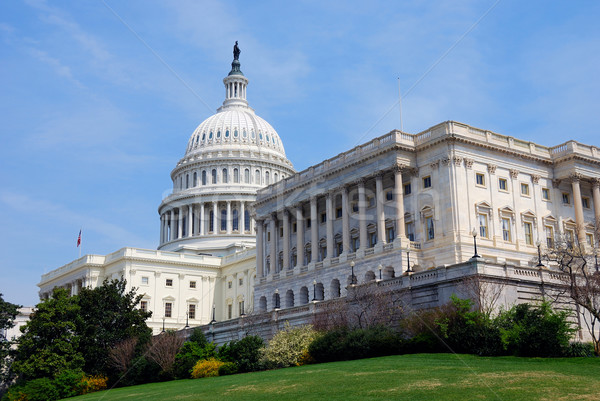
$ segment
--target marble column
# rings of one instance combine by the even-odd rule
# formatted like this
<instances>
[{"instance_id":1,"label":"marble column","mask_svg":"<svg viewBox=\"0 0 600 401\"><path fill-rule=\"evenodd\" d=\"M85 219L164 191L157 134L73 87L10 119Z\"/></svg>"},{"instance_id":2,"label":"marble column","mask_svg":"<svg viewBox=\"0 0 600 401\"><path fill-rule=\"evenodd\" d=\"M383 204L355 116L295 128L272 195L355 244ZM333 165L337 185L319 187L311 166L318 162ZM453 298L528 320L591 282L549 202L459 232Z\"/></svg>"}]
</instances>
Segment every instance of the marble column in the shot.
<instances>
[{"instance_id":1,"label":"marble column","mask_svg":"<svg viewBox=\"0 0 600 401\"><path fill-rule=\"evenodd\" d=\"M317 216L317 198L314 196L310 198L310 204L311 226L311 262L318 262L318 226L319 224Z\"/></svg>"},{"instance_id":2,"label":"marble column","mask_svg":"<svg viewBox=\"0 0 600 401\"><path fill-rule=\"evenodd\" d=\"M218 226L219 224L218 211L218 203L215 201L213 201L213 235L217 235L219 232L220 227Z\"/></svg>"},{"instance_id":3,"label":"marble column","mask_svg":"<svg viewBox=\"0 0 600 401\"><path fill-rule=\"evenodd\" d=\"M168 221L168 226L169 231L168 236L168 241L172 241L174 236L173 237L173 232L174 226L173 228L174 222L174 210L172 209L167 213L169 214Z\"/></svg>"},{"instance_id":4,"label":"marble column","mask_svg":"<svg viewBox=\"0 0 600 401\"><path fill-rule=\"evenodd\" d=\"M188 205L188 212L187 225L187 229L186 236L188 237L192 237L193 235L193 204L189 204L191 205Z\"/></svg>"},{"instance_id":5,"label":"marble column","mask_svg":"<svg viewBox=\"0 0 600 401\"><path fill-rule=\"evenodd\" d=\"M278 272L277 259L277 217L275 213L271 214L270 227L270 264L271 272L275 273Z\"/></svg>"},{"instance_id":6,"label":"marble column","mask_svg":"<svg viewBox=\"0 0 600 401\"><path fill-rule=\"evenodd\" d=\"M304 221L302 211L302 206L299 204L296 208L296 231L297 231L296 235L297 239L296 249L297 251L296 266L304 266Z\"/></svg>"},{"instance_id":7,"label":"marble column","mask_svg":"<svg viewBox=\"0 0 600 401\"><path fill-rule=\"evenodd\" d=\"M384 201L383 182L383 173L379 172L376 176L376 203L377 225L377 244L386 244L385 229Z\"/></svg>"},{"instance_id":8,"label":"marble column","mask_svg":"<svg viewBox=\"0 0 600 401\"><path fill-rule=\"evenodd\" d=\"M240 205L238 217L238 229L241 234L245 234L246 229L245 224L245 203L246 202L242 201L239 203Z\"/></svg>"},{"instance_id":9,"label":"marble column","mask_svg":"<svg viewBox=\"0 0 600 401\"><path fill-rule=\"evenodd\" d=\"M584 223L583 209L580 185L581 176L578 174L574 174L570 176L571 180L572 186L576 223L577 231L577 236L580 244L586 244L585 221Z\"/></svg>"},{"instance_id":10,"label":"marble column","mask_svg":"<svg viewBox=\"0 0 600 401\"><path fill-rule=\"evenodd\" d=\"M164 239L165 227L165 214L161 214L160 219L160 244L162 244L166 241Z\"/></svg>"},{"instance_id":11,"label":"marble column","mask_svg":"<svg viewBox=\"0 0 600 401\"><path fill-rule=\"evenodd\" d=\"M358 180L359 210L359 216L358 214L359 222L359 248L364 250L369 247L367 236L366 206L365 183L364 179Z\"/></svg>"},{"instance_id":12,"label":"marble column","mask_svg":"<svg viewBox=\"0 0 600 401\"><path fill-rule=\"evenodd\" d=\"M600 178L595 178L592 180L593 190L593 195L594 211L596 223L596 230L600 229ZM597 245L599 240L600 239L595 238Z\"/></svg>"},{"instance_id":13,"label":"marble column","mask_svg":"<svg viewBox=\"0 0 600 401\"><path fill-rule=\"evenodd\" d=\"M203 201L200 205L199 227L199 233L200 235L204 235L205 233L205 205Z\"/></svg>"},{"instance_id":14,"label":"marble column","mask_svg":"<svg viewBox=\"0 0 600 401\"><path fill-rule=\"evenodd\" d=\"M348 192L347 187L344 186L341 191L342 195L342 221L343 219L342 225L343 229L342 230L342 245L343 249L342 250L344 255L348 255L350 248L350 241L349 218L349 213Z\"/></svg>"},{"instance_id":15,"label":"marble column","mask_svg":"<svg viewBox=\"0 0 600 401\"><path fill-rule=\"evenodd\" d=\"M290 248L290 241L289 218L289 213L286 209L283 212L283 236L282 240L283 244L282 243L283 253L283 260L282 269L285 270L289 269L290 256L289 252Z\"/></svg>"},{"instance_id":16,"label":"marble column","mask_svg":"<svg viewBox=\"0 0 600 401\"><path fill-rule=\"evenodd\" d=\"M394 196L394 200L396 215L396 238L403 240L406 238L405 227L404 215L405 213L404 209L404 205L402 173L402 166L394 166L395 185Z\"/></svg>"},{"instance_id":17,"label":"marble column","mask_svg":"<svg viewBox=\"0 0 600 401\"><path fill-rule=\"evenodd\" d=\"M330 259L334 257L334 244L333 227L334 215L333 206L334 194L330 192L326 196L326 225L327 247L327 258Z\"/></svg>"},{"instance_id":18,"label":"marble column","mask_svg":"<svg viewBox=\"0 0 600 401\"><path fill-rule=\"evenodd\" d=\"M177 217L177 237L178 239L182 238L183 226L182 222L183 218L182 208L180 207L176 209L178 210Z\"/></svg>"},{"instance_id":19,"label":"marble column","mask_svg":"<svg viewBox=\"0 0 600 401\"><path fill-rule=\"evenodd\" d=\"M256 260L256 272L258 278L264 277L264 220L256 220L257 226L257 234L256 239L257 243L256 250L257 255Z\"/></svg>"}]
</instances>

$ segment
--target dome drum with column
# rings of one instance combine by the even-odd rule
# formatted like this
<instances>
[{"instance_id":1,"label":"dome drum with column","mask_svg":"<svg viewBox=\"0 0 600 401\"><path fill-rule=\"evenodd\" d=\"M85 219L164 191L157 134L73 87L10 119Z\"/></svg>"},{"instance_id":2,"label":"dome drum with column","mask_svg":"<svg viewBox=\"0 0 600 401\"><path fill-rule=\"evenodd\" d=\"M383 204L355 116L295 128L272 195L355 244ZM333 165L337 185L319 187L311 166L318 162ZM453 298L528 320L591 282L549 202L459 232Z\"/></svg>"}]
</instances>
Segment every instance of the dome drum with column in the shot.
<instances>
[{"instance_id":1,"label":"dome drum with column","mask_svg":"<svg viewBox=\"0 0 600 401\"><path fill-rule=\"evenodd\" d=\"M257 190L287 177L295 172L291 163L286 157L282 141L273 127L250 108L246 99L246 90L248 81L239 68L239 61L234 60L230 74L223 80L226 91L225 100L215 115L208 118L197 127L190 139L184 156L171 173L173 184L173 193L164 198L159 208L161 223L159 249L224 255L249 246L255 247L254 223L250 217L250 204L255 200Z\"/></svg>"}]
</instances>

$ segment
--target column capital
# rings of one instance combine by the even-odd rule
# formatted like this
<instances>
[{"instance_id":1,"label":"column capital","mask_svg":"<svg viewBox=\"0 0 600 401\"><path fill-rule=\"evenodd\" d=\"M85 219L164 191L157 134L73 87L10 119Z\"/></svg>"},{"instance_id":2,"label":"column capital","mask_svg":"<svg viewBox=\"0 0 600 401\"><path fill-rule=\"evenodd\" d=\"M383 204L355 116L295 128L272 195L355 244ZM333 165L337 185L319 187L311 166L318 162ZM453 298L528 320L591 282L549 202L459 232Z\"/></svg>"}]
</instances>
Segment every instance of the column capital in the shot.
<instances>
[{"instance_id":1,"label":"column capital","mask_svg":"<svg viewBox=\"0 0 600 401\"><path fill-rule=\"evenodd\" d=\"M593 188L600 188L600 178L595 177L591 179L591 181Z\"/></svg>"},{"instance_id":2,"label":"column capital","mask_svg":"<svg viewBox=\"0 0 600 401\"><path fill-rule=\"evenodd\" d=\"M384 175L384 171L380 170L376 172L375 171L374 177L375 175L376 180L382 180Z\"/></svg>"},{"instance_id":3,"label":"column capital","mask_svg":"<svg viewBox=\"0 0 600 401\"><path fill-rule=\"evenodd\" d=\"M310 197L310 201L311 205L312 203L316 203L317 201L317 195L311 195Z\"/></svg>"},{"instance_id":4,"label":"column capital","mask_svg":"<svg viewBox=\"0 0 600 401\"><path fill-rule=\"evenodd\" d=\"M274 222L276 222L278 220L277 213L278 212L274 212L270 214L270 220Z\"/></svg>"},{"instance_id":5,"label":"column capital","mask_svg":"<svg viewBox=\"0 0 600 401\"><path fill-rule=\"evenodd\" d=\"M440 160L439 159L430 163L430 168L433 170L439 168L440 164Z\"/></svg>"},{"instance_id":6,"label":"column capital","mask_svg":"<svg viewBox=\"0 0 600 401\"><path fill-rule=\"evenodd\" d=\"M579 173L576 172L569 175L569 179L571 182L572 183L576 183L580 182L583 178L583 176Z\"/></svg>"},{"instance_id":7,"label":"column capital","mask_svg":"<svg viewBox=\"0 0 600 401\"><path fill-rule=\"evenodd\" d=\"M464 158L464 163L466 168L468 169L472 169L473 163L474 165L474 160L469 158Z\"/></svg>"},{"instance_id":8,"label":"column capital","mask_svg":"<svg viewBox=\"0 0 600 401\"><path fill-rule=\"evenodd\" d=\"M288 218L290 214L289 210L286 208L283 209L283 214L285 218Z\"/></svg>"},{"instance_id":9,"label":"column capital","mask_svg":"<svg viewBox=\"0 0 600 401\"><path fill-rule=\"evenodd\" d=\"M444 166L448 166L451 162L451 158L447 156L445 156L445 157L441 159L441 161Z\"/></svg>"},{"instance_id":10,"label":"column capital","mask_svg":"<svg viewBox=\"0 0 600 401\"><path fill-rule=\"evenodd\" d=\"M538 184L541 177L540 175L532 174L531 177L531 179L534 184Z\"/></svg>"},{"instance_id":11,"label":"column capital","mask_svg":"<svg viewBox=\"0 0 600 401\"><path fill-rule=\"evenodd\" d=\"M497 167L495 164L488 164L487 167L488 172L493 175L494 174L495 174Z\"/></svg>"},{"instance_id":12,"label":"column capital","mask_svg":"<svg viewBox=\"0 0 600 401\"><path fill-rule=\"evenodd\" d=\"M463 157L457 156L456 155L452 157L452 160L456 167L460 167L462 163L463 159L461 158Z\"/></svg>"},{"instance_id":13,"label":"column capital","mask_svg":"<svg viewBox=\"0 0 600 401\"><path fill-rule=\"evenodd\" d=\"M354 184L358 185L360 187L364 187L366 180L364 177L362 177L355 180L354 179Z\"/></svg>"},{"instance_id":14,"label":"column capital","mask_svg":"<svg viewBox=\"0 0 600 401\"><path fill-rule=\"evenodd\" d=\"M553 179L552 182L553 188L558 188L561 182L561 180L559 179Z\"/></svg>"},{"instance_id":15,"label":"column capital","mask_svg":"<svg viewBox=\"0 0 600 401\"><path fill-rule=\"evenodd\" d=\"M392 168L395 173L402 173L407 167L407 165L405 164L399 163L395 163Z\"/></svg>"},{"instance_id":16,"label":"column capital","mask_svg":"<svg viewBox=\"0 0 600 401\"><path fill-rule=\"evenodd\" d=\"M512 179L517 179L520 172L516 169L510 169L509 172Z\"/></svg>"}]
</instances>

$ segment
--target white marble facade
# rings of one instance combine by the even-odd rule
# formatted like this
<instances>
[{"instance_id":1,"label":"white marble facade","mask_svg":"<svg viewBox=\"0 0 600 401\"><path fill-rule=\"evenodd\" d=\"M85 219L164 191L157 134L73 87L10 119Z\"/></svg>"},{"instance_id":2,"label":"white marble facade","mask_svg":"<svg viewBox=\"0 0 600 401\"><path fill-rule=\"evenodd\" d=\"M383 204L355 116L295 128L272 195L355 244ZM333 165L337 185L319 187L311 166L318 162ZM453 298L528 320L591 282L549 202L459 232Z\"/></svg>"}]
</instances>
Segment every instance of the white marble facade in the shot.
<instances>
[{"instance_id":1,"label":"white marble facade","mask_svg":"<svg viewBox=\"0 0 600 401\"><path fill-rule=\"evenodd\" d=\"M260 310L298 306L313 300L326 300L344 295L353 270L358 283L398 276L408 269L418 272L442 266L449 267L469 260L474 254L473 232L477 233L478 252L487 262L529 267L534 261L539 247L550 245L558 233L576 237L591 248L597 247L598 239L594 237L595 221L600 221L600 149L572 141L553 147L546 147L450 121L442 123L415 135L394 131L318 164L259 191L255 207L257 226L257 284L255 288L255 302Z\"/></svg>"}]
</instances>

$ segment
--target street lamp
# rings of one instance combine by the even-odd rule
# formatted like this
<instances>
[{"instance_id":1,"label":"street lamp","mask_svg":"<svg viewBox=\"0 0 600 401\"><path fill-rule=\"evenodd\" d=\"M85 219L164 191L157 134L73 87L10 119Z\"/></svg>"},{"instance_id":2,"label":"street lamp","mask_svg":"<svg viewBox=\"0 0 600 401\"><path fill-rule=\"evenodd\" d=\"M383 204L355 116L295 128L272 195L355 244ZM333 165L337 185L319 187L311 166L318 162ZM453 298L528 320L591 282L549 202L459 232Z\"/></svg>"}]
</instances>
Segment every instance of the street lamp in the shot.
<instances>
[{"instance_id":1,"label":"street lamp","mask_svg":"<svg viewBox=\"0 0 600 401\"><path fill-rule=\"evenodd\" d=\"M355 285L357 282L356 276L354 274L354 269L355 263L353 259L350 263L351 269L351 285Z\"/></svg>"},{"instance_id":2,"label":"street lamp","mask_svg":"<svg viewBox=\"0 0 600 401\"><path fill-rule=\"evenodd\" d=\"M383 267L382 264L380 264L378 265L379 275L379 279L381 282L382 278L382 271Z\"/></svg>"},{"instance_id":3,"label":"street lamp","mask_svg":"<svg viewBox=\"0 0 600 401\"><path fill-rule=\"evenodd\" d=\"M189 318L189 311L186 311L186 327L185 325L184 329L189 329L190 327L188 323L190 322L188 322Z\"/></svg>"},{"instance_id":4,"label":"street lamp","mask_svg":"<svg viewBox=\"0 0 600 401\"><path fill-rule=\"evenodd\" d=\"M410 249L411 248L407 249L407 268L406 273L408 273L412 272L410 264Z\"/></svg>"},{"instance_id":5,"label":"street lamp","mask_svg":"<svg viewBox=\"0 0 600 401\"><path fill-rule=\"evenodd\" d=\"M163 324L161 333L164 333L165 331L165 317L162 318Z\"/></svg>"},{"instance_id":6,"label":"street lamp","mask_svg":"<svg viewBox=\"0 0 600 401\"><path fill-rule=\"evenodd\" d=\"M280 298L278 289L276 289L275 292L275 308L276 310L280 309Z\"/></svg>"},{"instance_id":7,"label":"street lamp","mask_svg":"<svg viewBox=\"0 0 600 401\"><path fill-rule=\"evenodd\" d=\"M477 232L476 228L473 228L472 233L471 233L473 237L474 241L474 254L472 257L472 259L480 258L480 255L478 255L477 250L477 244L476 242Z\"/></svg>"},{"instance_id":8,"label":"street lamp","mask_svg":"<svg viewBox=\"0 0 600 401\"><path fill-rule=\"evenodd\" d=\"M316 282L317 284L316 280L313 280L313 297L312 302L316 302L317 301L316 296Z\"/></svg>"},{"instance_id":9,"label":"street lamp","mask_svg":"<svg viewBox=\"0 0 600 401\"><path fill-rule=\"evenodd\" d=\"M217 305L213 304L212 313L212 319L210 323L211 324L212 324L216 323L215 314L216 306Z\"/></svg>"},{"instance_id":10,"label":"street lamp","mask_svg":"<svg viewBox=\"0 0 600 401\"><path fill-rule=\"evenodd\" d=\"M539 239L536 243L538 250L538 265L537 263L536 267L542 267L544 266L541 259L541 242Z\"/></svg>"}]
</instances>

